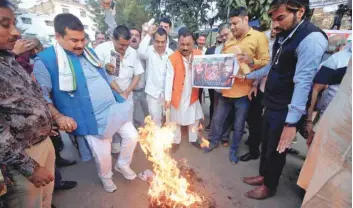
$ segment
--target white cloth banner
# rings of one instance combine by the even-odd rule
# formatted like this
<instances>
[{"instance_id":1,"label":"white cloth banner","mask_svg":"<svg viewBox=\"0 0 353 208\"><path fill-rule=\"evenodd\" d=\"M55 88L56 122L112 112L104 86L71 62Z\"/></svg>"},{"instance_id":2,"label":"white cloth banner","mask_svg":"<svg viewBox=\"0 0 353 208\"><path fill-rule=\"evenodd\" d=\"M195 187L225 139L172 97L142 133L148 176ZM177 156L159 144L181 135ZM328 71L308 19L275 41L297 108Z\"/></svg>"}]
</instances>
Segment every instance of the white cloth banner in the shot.
<instances>
[{"instance_id":1,"label":"white cloth banner","mask_svg":"<svg viewBox=\"0 0 353 208\"><path fill-rule=\"evenodd\" d=\"M321 8L327 6L333 5L346 4L348 3L348 0L310 0L310 9Z\"/></svg>"}]
</instances>

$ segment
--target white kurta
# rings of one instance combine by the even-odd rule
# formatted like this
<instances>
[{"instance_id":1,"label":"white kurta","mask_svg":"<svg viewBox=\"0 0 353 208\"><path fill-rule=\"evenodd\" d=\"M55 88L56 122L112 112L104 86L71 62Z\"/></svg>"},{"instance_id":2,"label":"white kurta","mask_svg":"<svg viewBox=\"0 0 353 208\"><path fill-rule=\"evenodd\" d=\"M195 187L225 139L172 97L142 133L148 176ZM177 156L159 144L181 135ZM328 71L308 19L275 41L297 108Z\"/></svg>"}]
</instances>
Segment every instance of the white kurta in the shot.
<instances>
[{"instance_id":1,"label":"white kurta","mask_svg":"<svg viewBox=\"0 0 353 208\"><path fill-rule=\"evenodd\" d=\"M186 126L194 124L197 121L203 118L204 117L201 106L201 105L198 99L195 103L194 103L190 105L191 98L192 92L192 74L191 67L188 61L183 57L184 64L185 68L185 76L184 85L180 102L179 108L177 109L172 106L171 109L170 118L171 116L171 121L176 123L177 125Z\"/></svg>"}]
</instances>

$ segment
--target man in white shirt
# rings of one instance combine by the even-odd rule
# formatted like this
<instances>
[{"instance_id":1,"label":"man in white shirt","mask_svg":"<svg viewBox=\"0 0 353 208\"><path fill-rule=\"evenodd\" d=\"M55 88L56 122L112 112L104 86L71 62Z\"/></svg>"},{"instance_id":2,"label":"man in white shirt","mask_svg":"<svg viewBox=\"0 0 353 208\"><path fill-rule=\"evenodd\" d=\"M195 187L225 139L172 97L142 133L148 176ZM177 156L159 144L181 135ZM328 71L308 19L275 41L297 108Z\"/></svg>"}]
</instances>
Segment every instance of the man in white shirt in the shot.
<instances>
[{"instance_id":1,"label":"man in white shirt","mask_svg":"<svg viewBox=\"0 0 353 208\"><path fill-rule=\"evenodd\" d=\"M149 115L149 111L148 106L146 99L145 87L146 83L146 73L142 73L139 82L133 91L134 112L133 115L133 122L136 127L138 127L142 126L144 122L144 118L148 116ZM140 30L136 28L130 28L131 37L130 46L131 47L137 51L140 46L141 40L141 30ZM138 110L139 106L141 107L143 118L141 118ZM145 71L146 67L146 64L144 60L141 60L142 65Z\"/></svg>"},{"instance_id":2,"label":"man in white shirt","mask_svg":"<svg viewBox=\"0 0 353 208\"><path fill-rule=\"evenodd\" d=\"M99 58L105 65L107 72L111 74L113 79L117 84L119 88L118 93L123 97L133 106L133 90L137 85L139 83L141 74L145 72L142 66L141 61L137 53L137 51L130 47L131 34L129 30L126 26L120 25L115 28L113 33L112 40L101 44L97 46L95 50ZM120 143L121 139L116 134L113 138L112 153L118 153L120 150ZM131 108L129 115L129 120L132 121L133 117L133 112L134 108ZM110 63L111 61L112 55L116 58L116 63Z\"/></svg>"},{"instance_id":3,"label":"man in white shirt","mask_svg":"<svg viewBox=\"0 0 353 208\"><path fill-rule=\"evenodd\" d=\"M165 92L166 108L171 108L170 115L171 122L175 122L177 126L174 141L175 144L180 144L181 140L181 126L187 126L188 130L189 142L196 147L199 148L197 141L198 137L198 130L199 120L203 118L203 112L198 97L199 90L192 87L192 73L191 66L194 55L201 55L202 52L194 48L194 41L191 33L185 28L179 31L178 46L178 50L169 57L169 61L167 67L167 71Z\"/></svg>"},{"instance_id":4,"label":"man in white shirt","mask_svg":"<svg viewBox=\"0 0 353 208\"><path fill-rule=\"evenodd\" d=\"M148 104L149 113L152 117L153 121L160 127L162 123L162 118L164 103L164 94L165 82L168 58L173 52L171 49L167 48L167 32L162 28L158 28L153 24L149 29L147 34L143 39L138 50L138 55L139 53L141 59L146 61L146 83L145 92L148 94L146 99ZM152 38L153 45L151 47L149 44Z\"/></svg>"}]
</instances>

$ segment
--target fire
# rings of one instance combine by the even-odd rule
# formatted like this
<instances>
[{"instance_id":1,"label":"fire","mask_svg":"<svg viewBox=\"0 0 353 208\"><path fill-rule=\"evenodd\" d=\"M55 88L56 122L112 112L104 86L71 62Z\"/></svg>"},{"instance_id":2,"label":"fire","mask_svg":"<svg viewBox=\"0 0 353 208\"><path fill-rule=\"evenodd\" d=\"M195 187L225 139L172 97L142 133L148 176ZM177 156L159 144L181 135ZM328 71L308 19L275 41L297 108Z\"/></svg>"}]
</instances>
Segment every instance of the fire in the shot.
<instances>
[{"instance_id":1,"label":"fire","mask_svg":"<svg viewBox=\"0 0 353 208\"><path fill-rule=\"evenodd\" d=\"M200 146L201 148L205 148L205 147L209 148L210 142L202 137L201 139Z\"/></svg>"},{"instance_id":2,"label":"fire","mask_svg":"<svg viewBox=\"0 0 353 208\"><path fill-rule=\"evenodd\" d=\"M153 169L155 176L151 182L148 194L152 198L150 199L158 205L156 206L179 207L188 207L196 203L201 202L201 197L196 193L192 192L188 189L190 185L186 179L180 175L180 171L177 166L177 162L170 157L169 150L171 149L173 140L175 127L173 125L169 125L162 127L157 127L149 115L145 120L145 127L139 129L140 136L140 144L149 161L153 162Z\"/></svg>"}]
</instances>

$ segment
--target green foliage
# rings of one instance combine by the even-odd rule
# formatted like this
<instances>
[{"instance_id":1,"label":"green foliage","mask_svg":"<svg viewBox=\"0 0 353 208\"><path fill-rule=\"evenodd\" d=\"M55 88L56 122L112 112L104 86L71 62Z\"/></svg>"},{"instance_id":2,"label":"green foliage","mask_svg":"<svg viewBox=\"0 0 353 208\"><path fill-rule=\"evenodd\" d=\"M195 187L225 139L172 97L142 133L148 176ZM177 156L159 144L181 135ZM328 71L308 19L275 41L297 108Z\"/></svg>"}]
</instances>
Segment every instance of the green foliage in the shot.
<instances>
[{"instance_id":1,"label":"green foliage","mask_svg":"<svg viewBox=\"0 0 353 208\"><path fill-rule=\"evenodd\" d=\"M268 10L272 1L273 0L223 0L217 2L217 6L219 13L219 18L224 21L227 21L227 15L228 7L230 4L230 9L242 6L247 8L249 15L249 20L252 20L259 19L261 26L263 30L269 29L271 21L271 20L267 13Z\"/></svg>"},{"instance_id":2,"label":"green foliage","mask_svg":"<svg viewBox=\"0 0 353 208\"><path fill-rule=\"evenodd\" d=\"M178 20L182 22L192 31L197 31L199 27L199 26L204 24L209 23L207 18L206 17L206 13L209 8L210 8L210 4L216 0L169 0L165 2L167 12L177 21L179 21Z\"/></svg>"},{"instance_id":3,"label":"green foliage","mask_svg":"<svg viewBox=\"0 0 353 208\"><path fill-rule=\"evenodd\" d=\"M145 0L117 0L116 3L116 22L119 24L124 24L129 27L141 27L143 23L147 22L152 16L150 12L146 10L146 5L151 1ZM154 9L156 8L152 8L152 10Z\"/></svg>"},{"instance_id":4,"label":"green foliage","mask_svg":"<svg viewBox=\"0 0 353 208\"><path fill-rule=\"evenodd\" d=\"M104 11L99 2L99 0L86 0L87 9L90 11L90 17L95 23L95 25L99 31L103 32L107 31L108 27L104 21Z\"/></svg>"}]
</instances>

